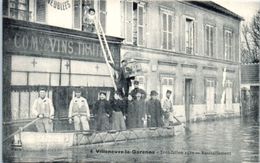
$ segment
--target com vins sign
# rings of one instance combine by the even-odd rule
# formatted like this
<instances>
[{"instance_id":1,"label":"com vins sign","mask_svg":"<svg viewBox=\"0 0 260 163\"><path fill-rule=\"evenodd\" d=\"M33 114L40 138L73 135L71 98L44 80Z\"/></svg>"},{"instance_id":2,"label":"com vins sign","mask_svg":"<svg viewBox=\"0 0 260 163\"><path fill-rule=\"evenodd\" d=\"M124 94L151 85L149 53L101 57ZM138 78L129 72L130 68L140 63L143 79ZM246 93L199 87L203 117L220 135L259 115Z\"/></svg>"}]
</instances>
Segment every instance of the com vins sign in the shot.
<instances>
[{"instance_id":1,"label":"com vins sign","mask_svg":"<svg viewBox=\"0 0 260 163\"><path fill-rule=\"evenodd\" d=\"M20 31L14 31L12 30L8 32L7 38L3 39L5 40L4 45L5 43L5 51L10 53L26 55L31 55L31 54L35 55L46 56L73 57L85 59L93 59L104 60L103 54L99 42L94 40L91 40L87 38L79 38L75 36L66 34L66 36L58 34L56 35L51 34L48 32L37 32L37 33L26 31L18 30ZM109 45L111 50L112 54L119 54L119 47L113 45Z\"/></svg>"},{"instance_id":2,"label":"com vins sign","mask_svg":"<svg viewBox=\"0 0 260 163\"><path fill-rule=\"evenodd\" d=\"M64 1L60 0L48 0L48 4L54 8L58 10L66 10L70 8L71 6L70 2L67 0Z\"/></svg>"}]
</instances>

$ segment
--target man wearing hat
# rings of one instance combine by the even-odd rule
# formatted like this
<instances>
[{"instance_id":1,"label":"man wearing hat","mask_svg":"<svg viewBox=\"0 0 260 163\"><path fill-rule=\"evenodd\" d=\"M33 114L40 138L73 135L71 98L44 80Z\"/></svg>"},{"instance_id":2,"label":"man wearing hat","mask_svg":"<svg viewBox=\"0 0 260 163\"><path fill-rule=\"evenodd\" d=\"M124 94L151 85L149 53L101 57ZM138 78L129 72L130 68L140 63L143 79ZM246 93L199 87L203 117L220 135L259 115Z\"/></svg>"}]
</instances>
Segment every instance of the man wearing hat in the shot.
<instances>
[{"instance_id":1,"label":"man wearing hat","mask_svg":"<svg viewBox=\"0 0 260 163\"><path fill-rule=\"evenodd\" d=\"M39 133L40 132L53 132L53 123L52 121L54 117L54 109L52 101L46 96L46 90L48 90L44 87L40 87L39 90L39 97L35 100L33 105L32 108L32 114L40 118L42 118L35 122L36 127Z\"/></svg>"},{"instance_id":2,"label":"man wearing hat","mask_svg":"<svg viewBox=\"0 0 260 163\"><path fill-rule=\"evenodd\" d=\"M72 99L69 106L69 111L68 116L70 125L72 122L72 118L74 122L74 128L77 132L78 131L81 129L81 125L83 130L89 130L89 125L88 121L90 120L90 113L88 104L87 100L83 97L81 95L81 90L80 88L76 88L75 91L75 97L73 98Z\"/></svg>"},{"instance_id":3,"label":"man wearing hat","mask_svg":"<svg viewBox=\"0 0 260 163\"><path fill-rule=\"evenodd\" d=\"M171 98L170 100L171 94L172 92L169 90L167 90L166 93L166 98L162 100L162 108L164 112L164 125L167 126L172 125L173 123L173 104Z\"/></svg>"},{"instance_id":4,"label":"man wearing hat","mask_svg":"<svg viewBox=\"0 0 260 163\"><path fill-rule=\"evenodd\" d=\"M111 67L117 71L118 71L117 86L117 88L121 96L126 97L128 97L129 92L129 88L131 85L131 80L132 80L136 77L130 76L131 72L131 70L128 66L127 68L127 60L124 60L124 58L121 62L121 67L119 68L115 67L114 64L110 63Z\"/></svg>"},{"instance_id":5,"label":"man wearing hat","mask_svg":"<svg viewBox=\"0 0 260 163\"><path fill-rule=\"evenodd\" d=\"M138 92L141 93L142 97L142 99L146 99L146 93L143 89L139 88L139 81L135 80L134 83L134 88L130 93L130 94L134 100L136 99L136 95Z\"/></svg>"},{"instance_id":6,"label":"man wearing hat","mask_svg":"<svg viewBox=\"0 0 260 163\"><path fill-rule=\"evenodd\" d=\"M151 127L161 127L163 124L162 119L162 115L163 111L162 110L160 101L158 99L158 93L154 90L152 90L150 95L151 97L147 102L148 118L148 126Z\"/></svg>"}]
</instances>

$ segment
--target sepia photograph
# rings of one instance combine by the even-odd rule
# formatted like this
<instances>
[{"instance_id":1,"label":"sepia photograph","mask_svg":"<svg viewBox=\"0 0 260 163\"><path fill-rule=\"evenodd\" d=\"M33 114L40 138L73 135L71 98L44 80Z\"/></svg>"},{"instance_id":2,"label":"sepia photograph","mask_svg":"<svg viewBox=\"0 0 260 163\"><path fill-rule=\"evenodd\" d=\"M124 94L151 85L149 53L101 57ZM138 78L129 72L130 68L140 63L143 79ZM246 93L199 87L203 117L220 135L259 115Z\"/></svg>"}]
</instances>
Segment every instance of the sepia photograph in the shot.
<instances>
[{"instance_id":1,"label":"sepia photograph","mask_svg":"<svg viewBox=\"0 0 260 163\"><path fill-rule=\"evenodd\" d=\"M260 28L260 0L214 0L210 1L200 0L191 1L187 0L2 0L2 59L2 113L2 163L24 162L153 162L200 163L240 163L259 162L259 120Z\"/></svg>"}]
</instances>

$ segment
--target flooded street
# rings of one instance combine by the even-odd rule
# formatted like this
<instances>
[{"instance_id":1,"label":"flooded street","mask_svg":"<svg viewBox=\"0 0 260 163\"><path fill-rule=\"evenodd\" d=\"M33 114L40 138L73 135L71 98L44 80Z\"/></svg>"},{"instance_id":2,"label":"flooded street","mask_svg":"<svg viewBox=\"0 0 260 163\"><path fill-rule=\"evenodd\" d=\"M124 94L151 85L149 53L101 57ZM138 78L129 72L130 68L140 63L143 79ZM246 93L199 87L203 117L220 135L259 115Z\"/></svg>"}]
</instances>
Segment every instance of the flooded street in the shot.
<instances>
[{"instance_id":1,"label":"flooded street","mask_svg":"<svg viewBox=\"0 0 260 163\"><path fill-rule=\"evenodd\" d=\"M214 121L195 123L189 126L191 132L173 137L174 138L146 140L141 140L126 142L115 144L83 147L75 148L63 151L44 151L40 152L14 151L14 157L6 157L5 159L9 162L13 161L17 162L54 161L100 161L114 161L141 162L147 161L160 162L209 162L259 162L259 128L258 124L254 122L244 121L241 119L230 119L228 120Z\"/></svg>"}]
</instances>

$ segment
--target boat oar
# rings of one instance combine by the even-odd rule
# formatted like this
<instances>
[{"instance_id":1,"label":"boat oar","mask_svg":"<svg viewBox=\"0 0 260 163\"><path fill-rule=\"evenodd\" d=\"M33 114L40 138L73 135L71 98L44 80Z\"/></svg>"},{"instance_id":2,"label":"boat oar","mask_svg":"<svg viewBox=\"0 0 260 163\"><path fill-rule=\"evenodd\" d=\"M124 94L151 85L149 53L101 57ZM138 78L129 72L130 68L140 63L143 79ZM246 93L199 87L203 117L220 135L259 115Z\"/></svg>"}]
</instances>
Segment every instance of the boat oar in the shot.
<instances>
[{"instance_id":1,"label":"boat oar","mask_svg":"<svg viewBox=\"0 0 260 163\"><path fill-rule=\"evenodd\" d=\"M178 119L174 116L173 116L177 121L179 124L183 125L184 128L189 132L191 132L190 128L189 128L185 125L183 124L185 123L183 123Z\"/></svg>"},{"instance_id":2,"label":"boat oar","mask_svg":"<svg viewBox=\"0 0 260 163\"><path fill-rule=\"evenodd\" d=\"M17 134L21 132L25 129L33 124L38 120L42 118L37 118L33 120L24 126L20 128L15 132L13 133L3 140L3 142L7 142L5 141L9 139L12 137Z\"/></svg>"}]
</instances>

